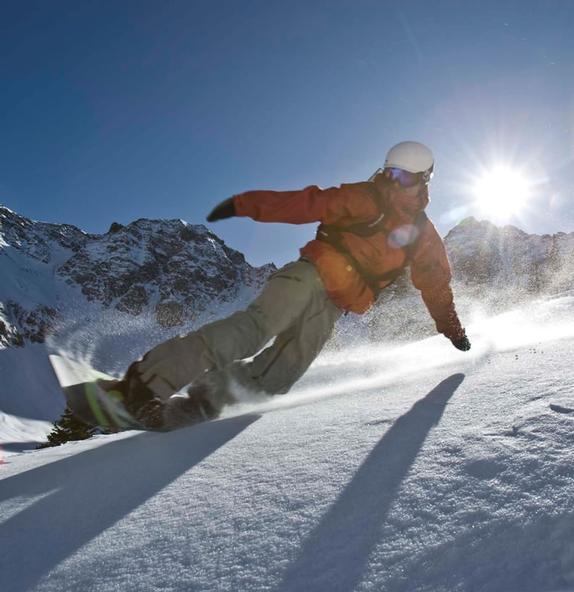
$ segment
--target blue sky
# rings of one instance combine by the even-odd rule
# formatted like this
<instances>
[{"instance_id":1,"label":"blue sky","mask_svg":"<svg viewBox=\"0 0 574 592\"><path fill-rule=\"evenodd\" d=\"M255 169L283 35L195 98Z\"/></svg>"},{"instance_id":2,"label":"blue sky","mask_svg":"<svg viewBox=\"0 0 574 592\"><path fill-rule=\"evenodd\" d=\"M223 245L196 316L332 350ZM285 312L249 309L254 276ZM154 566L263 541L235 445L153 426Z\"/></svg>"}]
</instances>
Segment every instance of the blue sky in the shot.
<instances>
[{"instance_id":1,"label":"blue sky","mask_svg":"<svg viewBox=\"0 0 574 592\"><path fill-rule=\"evenodd\" d=\"M0 3L0 202L32 219L71 223L91 232L105 232L113 220L125 223L138 218L180 218L201 224L210 208L226 196L249 189L297 189L313 183L327 187L365 179L380 165L389 146L408 138L425 142L435 151L436 163L429 213L443 234L465 215L478 214L471 194L477 177L501 162L519 167L533 185L528 207L508 221L530 232L574 231L574 5L571 1L376 1L178 0L36 1ZM239 219L211 225L212 229L255 264L287 262L313 233L313 226L265 225Z\"/></svg>"}]
</instances>

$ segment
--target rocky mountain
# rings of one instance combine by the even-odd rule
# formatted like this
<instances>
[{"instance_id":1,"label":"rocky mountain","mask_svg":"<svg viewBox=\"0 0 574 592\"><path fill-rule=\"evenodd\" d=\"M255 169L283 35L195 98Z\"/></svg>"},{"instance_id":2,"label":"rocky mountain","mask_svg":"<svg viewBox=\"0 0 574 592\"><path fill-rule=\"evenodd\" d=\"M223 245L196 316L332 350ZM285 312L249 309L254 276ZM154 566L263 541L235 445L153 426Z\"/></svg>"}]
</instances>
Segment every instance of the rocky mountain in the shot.
<instances>
[{"instance_id":1,"label":"rocky mountain","mask_svg":"<svg viewBox=\"0 0 574 592\"><path fill-rule=\"evenodd\" d=\"M242 254L230 248L203 225L190 225L181 220L138 220L125 226L113 222L107 233L102 235L88 234L73 226L33 222L0 205L0 346L23 346L26 342L41 343L58 324L67 323L79 312L112 311L131 317L145 317L162 329L188 325L220 308L238 306L259 291L265 279L275 268L271 265L255 268L248 264Z\"/></svg>"},{"instance_id":2,"label":"rocky mountain","mask_svg":"<svg viewBox=\"0 0 574 592\"><path fill-rule=\"evenodd\" d=\"M529 234L513 226L498 227L487 221L479 221L470 216L457 224L446 236L444 240L453 274L453 284L455 291L477 295L485 292L502 297L510 294L514 297L524 297L555 293L572 287L574 280L574 233L569 234L562 232L552 235ZM412 292L412 287L406 273L397 284L397 290L403 295Z\"/></svg>"},{"instance_id":3,"label":"rocky mountain","mask_svg":"<svg viewBox=\"0 0 574 592\"><path fill-rule=\"evenodd\" d=\"M541 235L529 234L513 226L498 227L486 221L479 222L473 218L466 218L449 232L445 240L456 283L475 288L535 295L556 293L572 287L574 280L574 234L561 232L551 235Z\"/></svg>"},{"instance_id":4,"label":"rocky mountain","mask_svg":"<svg viewBox=\"0 0 574 592\"><path fill-rule=\"evenodd\" d=\"M458 313L465 325L478 315L500 312L520 302L548 294L556 294L574 287L574 233L561 232L551 235L529 234L513 226L498 227L487 221L479 221L471 217L458 223L446 236L444 240L453 273L452 285ZM354 322L362 328L357 333L359 340L365 335L374 340L417 338L435 333L434 324L422 302L419 293L411 284L407 270L393 285L383 292L376 306L368 313Z\"/></svg>"}]
</instances>

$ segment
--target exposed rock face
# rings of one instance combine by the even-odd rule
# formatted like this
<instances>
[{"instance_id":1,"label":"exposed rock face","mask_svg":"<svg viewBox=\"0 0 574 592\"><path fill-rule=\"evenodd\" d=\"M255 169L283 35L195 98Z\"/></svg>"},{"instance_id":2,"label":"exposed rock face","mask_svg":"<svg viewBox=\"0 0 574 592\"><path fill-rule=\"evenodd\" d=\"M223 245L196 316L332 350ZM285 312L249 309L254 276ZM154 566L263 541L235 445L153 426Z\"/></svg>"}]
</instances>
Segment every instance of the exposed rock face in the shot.
<instances>
[{"instance_id":1,"label":"exposed rock face","mask_svg":"<svg viewBox=\"0 0 574 592\"><path fill-rule=\"evenodd\" d=\"M572 287L574 283L574 233L559 233L552 235L542 235L528 234L513 226L498 227L486 221L478 221L473 218L467 218L454 227L447 235L444 240L453 273L453 284L455 288L480 291L521 293L526 295L550 294ZM415 291L406 272L390 290L395 296Z\"/></svg>"},{"instance_id":2,"label":"exposed rock face","mask_svg":"<svg viewBox=\"0 0 574 592\"><path fill-rule=\"evenodd\" d=\"M20 304L8 299L7 306L7 310L8 314L15 322L16 327L18 327L14 345L23 345L25 340L34 343L42 343L53 327L58 317L57 311L52 307L43 305L39 305L31 310L26 310Z\"/></svg>"},{"instance_id":3,"label":"exposed rock face","mask_svg":"<svg viewBox=\"0 0 574 592\"><path fill-rule=\"evenodd\" d=\"M444 240L453 273L452 285L458 312L464 324L467 320L471 309L479 308L486 312L500 311L522 300L546 294L555 294L574 287L574 233L559 233L552 235L542 235L528 234L512 226L498 227L488 222L467 218L452 229ZM435 334L434 324L422 302L418 291L413 287L408 269L393 285L383 291L376 306L358 321L374 340L387 339L405 339Z\"/></svg>"},{"instance_id":4,"label":"exposed rock face","mask_svg":"<svg viewBox=\"0 0 574 592\"><path fill-rule=\"evenodd\" d=\"M18 332L16 328L7 319L7 313L2 303L0 301L0 348L11 346L24 346L24 338L22 334Z\"/></svg>"},{"instance_id":5,"label":"exposed rock face","mask_svg":"<svg viewBox=\"0 0 574 592\"><path fill-rule=\"evenodd\" d=\"M201 225L191 226L179 220L155 221L142 219L123 227L117 226L105 235L92 237L81 245L64 264L57 269L57 274L68 282L79 285L86 298L137 316L150 306L157 311L158 321L169 325L178 324L204 310L216 300L232 301L242 287L260 285L265 276L272 270L271 266L257 270L248 265L241 254L229 248L215 235Z\"/></svg>"},{"instance_id":6,"label":"exposed rock face","mask_svg":"<svg viewBox=\"0 0 574 592\"><path fill-rule=\"evenodd\" d=\"M31 258L46 264L53 262L54 255L62 249L73 251L78 250L90 236L73 226L65 224L54 224L32 221L15 213L7 208L0 205L0 247L10 247Z\"/></svg>"},{"instance_id":7,"label":"exposed rock face","mask_svg":"<svg viewBox=\"0 0 574 592\"><path fill-rule=\"evenodd\" d=\"M273 265L254 268L248 264L242 254L226 246L224 242L202 225L189 225L180 220L138 220L126 226L114 222L105 235L87 234L72 226L34 222L0 206L0 271L8 280L5 289L0 288L0 346L20 345L26 342L41 342L60 316L65 304L67 285L75 294L79 290L87 302L134 316L149 314L163 327L173 327L194 319L197 315L226 303L233 303L240 293L256 293L262 286L266 277L275 269Z\"/></svg>"},{"instance_id":8,"label":"exposed rock face","mask_svg":"<svg viewBox=\"0 0 574 592\"><path fill-rule=\"evenodd\" d=\"M498 227L486 221L479 222L473 218L467 218L450 231L445 241L456 281L471 286L486 286L502 290L512 289L530 294L553 293L572 286L574 267L574 233L559 233L552 235L540 235L528 234L512 226Z\"/></svg>"}]
</instances>

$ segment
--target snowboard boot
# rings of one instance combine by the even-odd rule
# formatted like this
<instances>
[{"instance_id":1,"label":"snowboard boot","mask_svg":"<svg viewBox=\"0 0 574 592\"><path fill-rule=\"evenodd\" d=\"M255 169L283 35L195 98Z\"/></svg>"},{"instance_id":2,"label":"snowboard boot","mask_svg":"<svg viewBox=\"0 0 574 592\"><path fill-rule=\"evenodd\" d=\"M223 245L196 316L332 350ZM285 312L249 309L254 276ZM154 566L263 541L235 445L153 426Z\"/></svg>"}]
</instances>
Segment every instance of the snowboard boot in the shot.
<instances>
[{"instance_id":1,"label":"snowboard boot","mask_svg":"<svg viewBox=\"0 0 574 592\"><path fill-rule=\"evenodd\" d=\"M129 413L143 426L149 429L161 429L163 426L163 408L165 403L154 395L153 391L146 386L141 380L135 369L135 362L128 369L123 379L119 380L103 380L97 381L101 388L107 392L113 391L121 395L121 402Z\"/></svg>"},{"instance_id":2,"label":"snowboard boot","mask_svg":"<svg viewBox=\"0 0 574 592\"><path fill-rule=\"evenodd\" d=\"M145 428L155 430L160 430L165 428L164 422L163 411L166 403L156 397L147 402L139 406L132 412L131 412L135 419Z\"/></svg>"},{"instance_id":3,"label":"snowboard boot","mask_svg":"<svg viewBox=\"0 0 574 592\"><path fill-rule=\"evenodd\" d=\"M227 370L206 372L197 382L191 384L187 390L187 396L172 396L165 404L163 417L166 429L171 429L204 421L208 421L219 417L224 407L237 402L231 391L230 379Z\"/></svg>"},{"instance_id":4,"label":"snowboard boot","mask_svg":"<svg viewBox=\"0 0 574 592\"><path fill-rule=\"evenodd\" d=\"M168 429L175 429L180 427L214 419L220 414L221 409L217 409L212 401L211 392L208 385L204 383L199 383L189 387L186 396L173 396L166 402L163 408L163 425Z\"/></svg>"}]
</instances>

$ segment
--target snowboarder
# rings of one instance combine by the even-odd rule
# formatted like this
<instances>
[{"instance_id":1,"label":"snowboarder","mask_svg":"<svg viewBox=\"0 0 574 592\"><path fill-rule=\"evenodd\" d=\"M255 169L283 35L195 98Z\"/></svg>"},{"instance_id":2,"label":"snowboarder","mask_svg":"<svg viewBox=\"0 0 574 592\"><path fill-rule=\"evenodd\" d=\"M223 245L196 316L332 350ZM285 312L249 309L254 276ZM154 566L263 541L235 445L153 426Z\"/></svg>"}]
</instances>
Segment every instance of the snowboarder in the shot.
<instances>
[{"instance_id":1,"label":"snowboarder","mask_svg":"<svg viewBox=\"0 0 574 592\"><path fill-rule=\"evenodd\" d=\"M214 208L206 220L213 222L236 216L249 217L260 222L320 223L316 237L301 249L299 259L286 265L270 276L261 294L244 310L185 335L160 343L131 365L123 379L113 384L113 388L122 392L127 409L145 425L154 426L217 416L224 405L235 400L229 385L234 381L253 390L270 394L286 393L304 373L322 349L339 317L345 312L364 313L373 305L379 293L394 281L406 266L410 266L412 282L419 290L438 331L443 334L460 350L470 350L470 343L456 313L450 286L451 271L442 240L424 211L429 202L428 186L433 173L434 161L431 150L421 143L409 141L392 146L383 165L369 180L326 189L312 186L296 191L248 191L225 200ZM189 384L188 397L169 398Z\"/></svg>"}]
</instances>

